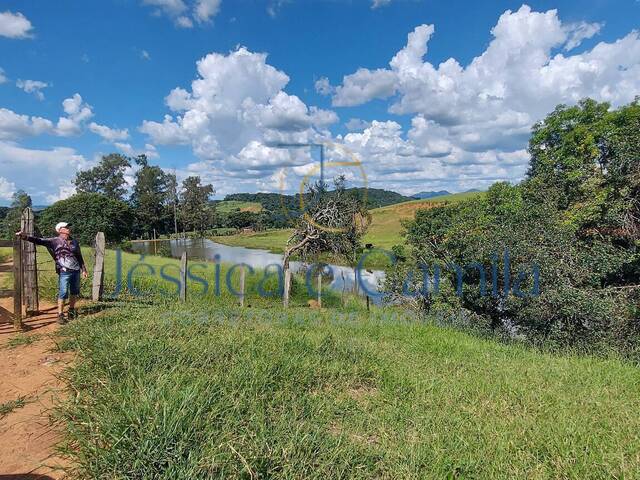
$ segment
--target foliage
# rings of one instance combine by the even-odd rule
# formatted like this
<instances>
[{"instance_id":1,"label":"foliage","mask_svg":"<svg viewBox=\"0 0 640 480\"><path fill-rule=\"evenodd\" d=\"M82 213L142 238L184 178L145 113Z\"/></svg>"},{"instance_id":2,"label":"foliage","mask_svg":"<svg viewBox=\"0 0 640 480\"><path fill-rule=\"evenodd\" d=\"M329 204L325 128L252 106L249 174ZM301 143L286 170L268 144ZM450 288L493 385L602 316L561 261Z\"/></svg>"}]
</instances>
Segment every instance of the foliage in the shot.
<instances>
[{"instance_id":1,"label":"foliage","mask_svg":"<svg viewBox=\"0 0 640 480\"><path fill-rule=\"evenodd\" d=\"M150 166L146 158L143 154L135 159L139 167L135 175L135 182L130 200L131 205L135 213L135 219L133 231L134 235L152 237L154 229L159 234L173 229L173 201L175 200L173 188L175 184L174 176L165 172L158 166Z\"/></svg>"},{"instance_id":2,"label":"foliage","mask_svg":"<svg viewBox=\"0 0 640 480\"><path fill-rule=\"evenodd\" d=\"M105 233L105 238L108 243L117 243L130 236L133 219L133 212L127 203L99 193L78 193L67 199L59 201L42 211L37 218L37 225L44 236L56 235L52 228L60 221L66 221L73 224L73 236L79 240L81 244L90 245L94 243L96 232L101 231Z\"/></svg>"},{"instance_id":3,"label":"foliage","mask_svg":"<svg viewBox=\"0 0 640 480\"><path fill-rule=\"evenodd\" d=\"M17 190L12 197L12 202L2 221L2 236L6 239L13 239L16 232L20 230L22 213L25 208L32 206L32 201L30 196L22 190Z\"/></svg>"},{"instance_id":4,"label":"foliage","mask_svg":"<svg viewBox=\"0 0 640 480\"><path fill-rule=\"evenodd\" d=\"M288 195L277 193L246 193L230 194L225 197L225 202L230 201L259 203L266 215L259 217L263 228L284 228L294 226L297 218L301 215L300 206L300 194ZM395 192L381 189L347 188L343 186L344 191L353 197L358 199L369 209L382 207L412 200L412 197L406 197ZM310 192L306 192L302 198L305 205L310 202ZM324 194L328 197L334 196L334 191L328 190ZM259 226L253 228L262 228Z\"/></svg>"},{"instance_id":5,"label":"foliage","mask_svg":"<svg viewBox=\"0 0 640 480\"><path fill-rule=\"evenodd\" d=\"M78 172L74 181L77 191L81 193L100 193L116 199L122 200L126 193L126 182L124 176L125 170L131 166L131 161L126 156L112 152L111 154L103 156L100 162L97 166L87 170Z\"/></svg>"},{"instance_id":6,"label":"foliage","mask_svg":"<svg viewBox=\"0 0 640 480\"><path fill-rule=\"evenodd\" d=\"M215 193L212 184L201 185L199 176L190 176L183 181L179 202L179 211L180 219L186 230L199 232L203 232L212 226L215 215L215 206L209 202L209 197Z\"/></svg>"},{"instance_id":7,"label":"foliage","mask_svg":"<svg viewBox=\"0 0 640 480\"><path fill-rule=\"evenodd\" d=\"M393 298L410 299L419 307L429 311L462 309L472 313L478 324L509 336L519 335L534 343L580 346L586 348L611 345L631 355L640 354L640 319L634 307L640 282L640 263L638 227L638 201L640 134L640 105L637 101L618 110L610 110L608 105L587 100L574 107L561 106L534 127L530 144L531 164L527 179L519 186L497 183L483 196L464 202L418 211L414 221L407 223L407 241L411 248L410 262L399 266L388 277ZM425 265L430 266L433 277L433 264L439 264L444 274L439 295L425 293ZM533 266L539 269L539 296L534 293ZM464 268L462 289L458 292L458 277L454 265ZM479 290L482 280L480 269L474 263L480 264L486 279L486 295ZM510 264L510 281L504 273L506 250ZM404 283L410 272L414 273L408 289ZM411 297L406 293L416 290L421 294ZM520 297L514 287L520 287Z\"/></svg>"}]
</instances>

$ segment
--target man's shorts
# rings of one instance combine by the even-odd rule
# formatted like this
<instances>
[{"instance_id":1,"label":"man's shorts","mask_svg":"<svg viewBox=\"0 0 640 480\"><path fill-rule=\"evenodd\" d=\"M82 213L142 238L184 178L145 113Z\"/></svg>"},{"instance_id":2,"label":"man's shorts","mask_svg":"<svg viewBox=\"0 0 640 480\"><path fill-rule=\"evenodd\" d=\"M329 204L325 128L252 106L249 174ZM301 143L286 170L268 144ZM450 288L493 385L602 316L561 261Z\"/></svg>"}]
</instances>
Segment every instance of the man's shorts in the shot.
<instances>
[{"instance_id":1,"label":"man's shorts","mask_svg":"<svg viewBox=\"0 0 640 480\"><path fill-rule=\"evenodd\" d=\"M67 299L69 293L72 295L79 295L80 291L80 271L61 271L59 275L59 286L58 299Z\"/></svg>"}]
</instances>

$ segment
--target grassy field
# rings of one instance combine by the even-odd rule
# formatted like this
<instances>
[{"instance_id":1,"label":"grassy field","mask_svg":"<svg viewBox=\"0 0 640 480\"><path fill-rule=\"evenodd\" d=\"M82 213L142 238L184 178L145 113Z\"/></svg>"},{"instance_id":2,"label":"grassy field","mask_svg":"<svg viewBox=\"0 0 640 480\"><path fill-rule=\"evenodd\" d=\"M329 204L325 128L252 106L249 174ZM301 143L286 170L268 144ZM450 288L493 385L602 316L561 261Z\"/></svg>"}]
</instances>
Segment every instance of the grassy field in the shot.
<instances>
[{"instance_id":1,"label":"grassy field","mask_svg":"<svg viewBox=\"0 0 640 480\"><path fill-rule=\"evenodd\" d=\"M265 231L250 233L242 233L231 235L212 237L213 241L227 245L267 250L276 253L283 253L285 249L286 243L294 229L274 229Z\"/></svg>"},{"instance_id":2,"label":"grassy field","mask_svg":"<svg viewBox=\"0 0 640 480\"><path fill-rule=\"evenodd\" d=\"M235 210L243 211L247 211L251 212L258 213L262 210L262 204L255 202L251 202L231 200L227 200L216 203L216 210L221 213L228 213Z\"/></svg>"},{"instance_id":3,"label":"grassy field","mask_svg":"<svg viewBox=\"0 0 640 480\"><path fill-rule=\"evenodd\" d=\"M364 243L370 243L378 248L389 249L394 245L403 243L401 220L413 218L417 209L427 208L447 202L459 202L482 193L477 192L467 192L465 193L447 195L423 200L418 200L396 204L371 210L372 218L372 223L364 239ZM239 234L215 237L214 241L228 245L263 249L278 253L283 253L286 241L291 233L292 229L275 229L264 232L258 232L250 234Z\"/></svg>"},{"instance_id":4,"label":"grassy field","mask_svg":"<svg viewBox=\"0 0 640 480\"><path fill-rule=\"evenodd\" d=\"M225 478L435 478L521 479L572 478L635 478L640 468L640 370L615 360L542 354L517 346L500 344L441 327L386 316L391 312L377 309L369 316L356 312L345 316L334 310L319 312L297 307L286 312L276 307L243 309L193 301L184 306L168 301L146 306L134 303L110 310L97 319L82 319L64 328L59 348L75 350L79 359L65 375L74 394L56 413L66 433L66 451L78 468L73 478L163 478L170 479Z\"/></svg>"},{"instance_id":5,"label":"grassy field","mask_svg":"<svg viewBox=\"0 0 640 480\"><path fill-rule=\"evenodd\" d=\"M261 298L249 293L248 308L237 308L237 299L222 286L220 296L202 292L202 284L192 279L188 303L176 302L174 282L159 277L159 271L175 276L176 260L149 256L141 260L139 255L123 254L123 280L135 265L134 288L146 291L139 298L124 289L118 299L83 307L83 313L103 309L98 317L85 317L61 329L58 349L77 351L77 361L64 375L73 394L57 408L55 416L64 432L63 449L77 469L72 478L389 478L634 478L640 468L640 369L615 359L541 353L518 345L507 345L431 324L394 308L376 308L368 314L360 299L348 298L344 306L335 295L327 298L325 311L306 308L307 294L298 280L290 310L282 310L279 298ZM45 267L39 277L43 296L54 296L55 274ZM107 294L114 292L115 252L107 251ZM212 264L197 267L192 273L212 280ZM254 291L262 273L247 277L248 291ZM85 258L92 259L91 249L85 249ZM82 293L90 293L85 281ZM222 267L222 282L228 270Z\"/></svg>"}]
</instances>

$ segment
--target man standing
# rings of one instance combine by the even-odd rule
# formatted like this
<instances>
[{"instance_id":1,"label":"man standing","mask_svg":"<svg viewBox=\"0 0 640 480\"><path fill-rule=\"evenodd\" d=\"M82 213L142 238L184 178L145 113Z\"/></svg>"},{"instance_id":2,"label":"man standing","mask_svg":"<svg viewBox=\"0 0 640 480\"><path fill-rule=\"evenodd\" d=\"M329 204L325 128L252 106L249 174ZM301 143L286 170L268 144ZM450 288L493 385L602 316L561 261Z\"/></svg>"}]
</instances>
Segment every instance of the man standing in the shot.
<instances>
[{"instance_id":1,"label":"man standing","mask_svg":"<svg viewBox=\"0 0 640 480\"><path fill-rule=\"evenodd\" d=\"M56 272L59 276L58 289L58 324L64 324L67 320L64 314L64 301L69 297L69 304L68 319L77 319L77 312L75 308L76 299L80 292L80 274L84 279L88 276L79 243L71 237L71 224L62 221L54 227L59 236L50 238L40 238L30 236L21 231L15 234L25 240L41 246L45 246L55 261Z\"/></svg>"}]
</instances>

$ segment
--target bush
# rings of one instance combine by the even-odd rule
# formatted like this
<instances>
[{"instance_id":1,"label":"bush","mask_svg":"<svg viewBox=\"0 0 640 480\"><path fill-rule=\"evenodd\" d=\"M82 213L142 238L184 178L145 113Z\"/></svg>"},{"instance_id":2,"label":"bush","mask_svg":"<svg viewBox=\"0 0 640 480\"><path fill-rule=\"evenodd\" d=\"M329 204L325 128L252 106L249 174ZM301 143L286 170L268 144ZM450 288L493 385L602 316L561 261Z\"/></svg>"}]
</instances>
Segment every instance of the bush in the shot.
<instances>
[{"instance_id":1,"label":"bush","mask_svg":"<svg viewBox=\"0 0 640 480\"><path fill-rule=\"evenodd\" d=\"M640 320L637 303L640 280L640 238L638 234L639 159L629 160L629 151L640 151L640 135L626 134L631 126L640 127L640 105L637 101L617 111L609 111L608 105L586 101L574 108L559 107L534 129L530 145L532 160L528 178L517 186L501 183L494 184L484 196L456 204L418 211L414 221L407 224L407 241L411 248L407 263L396 267L387 281L393 298L405 300L408 292L424 288L420 267L430 265L433 279L433 265L437 264L442 272L440 295L422 293L412 299L419 309L431 312L438 308L461 309L484 318L489 329L511 337L518 336L536 344L590 349L613 346L624 353L635 355L640 344ZM519 272L522 272L521 296L514 294ZM539 272L539 291L535 290L533 269ZM413 270L414 276L407 291L405 280ZM507 282L504 274L507 262L511 278ZM485 277L486 291L481 293L482 273ZM459 284L458 272L464 281Z\"/></svg>"},{"instance_id":2,"label":"bush","mask_svg":"<svg viewBox=\"0 0 640 480\"><path fill-rule=\"evenodd\" d=\"M45 236L54 235L53 227L60 221L65 221L73 224L73 235L80 243L90 245L94 242L96 233L100 231L104 232L106 240L109 244L117 243L128 237L132 227L133 214L129 205L122 201L114 199L98 193L79 193L67 199L59 201L42 211L38 217L37 222L40 232Z\"/></svg>"}]
</instances>

